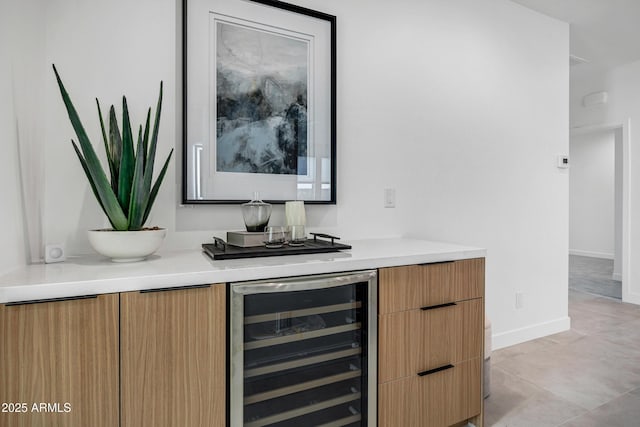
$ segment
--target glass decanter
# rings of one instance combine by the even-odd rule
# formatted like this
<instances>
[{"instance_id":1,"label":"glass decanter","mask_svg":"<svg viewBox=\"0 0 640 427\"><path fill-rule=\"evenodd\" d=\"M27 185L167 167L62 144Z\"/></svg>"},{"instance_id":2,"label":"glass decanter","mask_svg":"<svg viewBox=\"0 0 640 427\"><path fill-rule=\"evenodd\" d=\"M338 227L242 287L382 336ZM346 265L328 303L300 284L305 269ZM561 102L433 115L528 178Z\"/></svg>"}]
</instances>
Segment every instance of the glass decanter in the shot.
<instances>
[{"instance_id":1,"label":"glass decanter","mask_svg":"<svg viewBox=\"0 0 640 427\"><path fill-rule=\"evenodd\" d=\"M272 205L261 200L258 192L254 192L253 198L250 202L242 204L242 212L246 228L248 232L263 232L268 224L272 209Z\"/></svg>"}]
</instances>

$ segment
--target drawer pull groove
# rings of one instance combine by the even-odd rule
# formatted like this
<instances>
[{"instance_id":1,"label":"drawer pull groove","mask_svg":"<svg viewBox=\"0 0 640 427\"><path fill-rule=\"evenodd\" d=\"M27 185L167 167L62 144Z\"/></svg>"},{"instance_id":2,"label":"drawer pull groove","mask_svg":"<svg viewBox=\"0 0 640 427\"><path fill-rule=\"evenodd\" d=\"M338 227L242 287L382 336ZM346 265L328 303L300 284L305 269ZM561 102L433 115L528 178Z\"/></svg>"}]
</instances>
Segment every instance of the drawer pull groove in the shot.
<instances>
[{"instance_id":1,"label":"drawer pull groove","mask_svg":"<svg viewBox=\"0 0 640 427\"><path fill-rule=\"evenodd\" d=\"M35 300L23 301L11 302L4 304L7 306L14 306L25 305L46 303L55 302L60 302L78 300L90 299L94 299L98 297L98 295L81 295L83 296L66 297L46 299Z\"/></svg>"},{"instance_id":2,"label":"drawer pull groove","mask_svg":"<svg viewBox=\"0 0 640 427\"><path fill-rule=\"evenodd\" d=\"M425 376L453 368L455 367L451 364L448 364L443 366L429 370L421 372L420 371L417 375L423 377L421 376Z\"/></svg>"},{"instance_id":3,"label":"drawer pull groove","mask_svg":"<svg viewBox=\"0 0 640 427\"><path fill-rule=\"evenodd\" d=\"M202 284L198 285L192 285L172 287L159 288L155 289L149 289L141 290L138 292L143 293L149 293L162 292L173 291L193 289L209 288L212 286L209 284Z\"/></svg>"},{"instance_id":4,"label":"drawer pull groove","mask_svg":"<svg viewBox=\"0 0 640 427\"><path fill-rule=\"evenodd\" d=\"M441 262L436 262L426 263L416 264L419 266L429 266L443 264L447 264L454 263L454 261L439 261Z\"/></svg>"},{"instance_id":5,"label":"drawer pull groove","mask_svg":"<svg viewBox=\"0 0 640 427\"><path fill-rule=\"evenodd\" d=\"M421 307L421 310L425 311L430 310L448 307L457 305L457 303L453 302L449 302L451 303L447 303L436 305L424 307Z\"/></svg>"}]
</instances>

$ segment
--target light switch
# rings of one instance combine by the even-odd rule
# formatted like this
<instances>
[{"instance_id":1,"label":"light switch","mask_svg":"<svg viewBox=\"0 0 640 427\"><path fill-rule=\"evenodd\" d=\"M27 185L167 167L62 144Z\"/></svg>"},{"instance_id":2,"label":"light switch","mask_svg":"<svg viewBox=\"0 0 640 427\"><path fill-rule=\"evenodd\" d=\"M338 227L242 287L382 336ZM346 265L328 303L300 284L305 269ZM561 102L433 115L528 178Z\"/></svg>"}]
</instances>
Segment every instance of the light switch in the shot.
<instances>
[{"instance_id":1,"label":"light switch","mask_svg":"<svg viewBox=\"0 0 640 427\"><path fill-rule=\"evenodd\" d=\"M560 168L564 169L568 169L570 165L569 162L569 156L567 155L558 155L557 160L557 167Z\"/></svg>"}]
</instances>

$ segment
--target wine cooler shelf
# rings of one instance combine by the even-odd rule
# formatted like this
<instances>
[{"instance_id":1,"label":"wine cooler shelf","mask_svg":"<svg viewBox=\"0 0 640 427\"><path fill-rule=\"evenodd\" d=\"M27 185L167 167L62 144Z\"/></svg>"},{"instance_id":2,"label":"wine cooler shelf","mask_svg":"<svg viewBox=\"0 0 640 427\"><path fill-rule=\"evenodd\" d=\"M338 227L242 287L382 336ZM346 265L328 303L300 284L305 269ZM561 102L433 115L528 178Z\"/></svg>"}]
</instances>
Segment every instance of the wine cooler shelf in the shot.
<instances>
[{"instance_id":1,"label":"wine cooler shelf","mask_svg":"<svg viewBox=\"0 0 640 427\"><path fill-rule=\"evenodd\" d=\"M236 326L231 328L243 336L232 336L233 348L231 359L235 361L236 370L232 369L231 403L242 415L242 420L232 418L232 425L252 427L271 426L365 426L371 417L375 418L375 411L369 412L371 398L375 404L375 355L369 355L369 348L375 348L375 330L370 329L375 323L371 299L375 292L376 280L375 271L348 275L314 278L310 281L287 282L283 284L267 284L256 282L255 289L245 283L235 291L232 283L232 321Z\"/></svg>"},{"instance_id":2,"label":"wine cooler shelf","mask_svg":"<svg viewBox=\"0 0 640 427\"><path fill-rule=\"evenodd\" d=\"M245 382L244 399L244 404L247 405L308 390L354 378L359 378L363 375L359 357L342 359L295 370L290 370L277 376L267 375L253 379Z\"/></svg>"},{"instance_id":3,"label":"wine cooler shelf","mask_svg":"<svg viewBox=\"0 0 640 427\"><path fill-rule=\"evenodd\" d=\"M334 312L361 308L362 304L361 302L356 302L352 301L346 303L296 310L294 310L284 313L283 312L269 313L261 315L247 316L244 320L244 324L250 324L273 321L278 321L283 315L290 318L315 315Z\"/></svg>"},{"instance_id":4,"label":"wine cooler shelf","mask_svg":"<svg viewBox=\"0 0 640 427\"><path fill-rule=\"evenodd\" d=\"M263 420L246 422L244 425L248 427L272 426L275 427L297 427L306 426L329 427L353 427L362 426L364 418L359 409L351 403L346 403L326 409L292 418L282 421L269 424L265 424ZM271 422L267 419L266 422ZM307 409L301 408L305 411Z\"/></svg>"},{"instance_id":5,"label":"wine cooler shelf","mask_svg":"<svg viewBox=\"0 0 640 427\"><path fill-rule=\"evenodd\" d=\"M248 426L264 426L310 414L314 412L324 410L348 403L359 407L361 380L356 378L300 392L289 396L285 399L275 399L254 404L245 407L245 419Z\"/></svg>"}]
</instances>

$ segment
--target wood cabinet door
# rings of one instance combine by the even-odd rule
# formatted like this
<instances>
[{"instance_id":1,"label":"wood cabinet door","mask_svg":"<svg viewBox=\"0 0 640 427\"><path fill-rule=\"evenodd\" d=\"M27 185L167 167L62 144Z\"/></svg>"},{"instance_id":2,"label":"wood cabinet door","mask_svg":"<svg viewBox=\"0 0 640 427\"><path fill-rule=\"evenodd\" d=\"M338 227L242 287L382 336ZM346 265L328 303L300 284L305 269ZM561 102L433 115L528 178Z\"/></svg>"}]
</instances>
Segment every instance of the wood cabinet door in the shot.
<instances>
[{"instance_id":1,"label":"wood cabinet door","mask_svg":"<svg viewBox=\"0 0 640 427\"><path fill-rule=\"evenodd\" d=\"M0 306L0 402L3 406L0 410L0 425L4 427L34 426L73 427L99 426L110 427L117 426L119 422L118 393L118 293L87 298Z\"/></svg>"},{"instance_id":2,"label":"wood cabinet door","mask_svg":"<svg viewBox=\"0 0 640 427\"><path fill-rule=\"evenodd\" d=\"M383 427L447 427L481 414L481 358L476 358L458 364L448 369L421 377L417 375L379 385L378 426Z\"/></svg>"},{"instance_id":3,"label":"wood cabinet door","mask_svg":"<svg viewBox=\"0 0 640 427\"><path fill-rule=\"evenodd\" d=\"M129 292L121 294L121 395L122 427L212 427L225 425L226 361L226 317L225 284L218 285L149 292Z\"/></svg>"}]
</instances>

